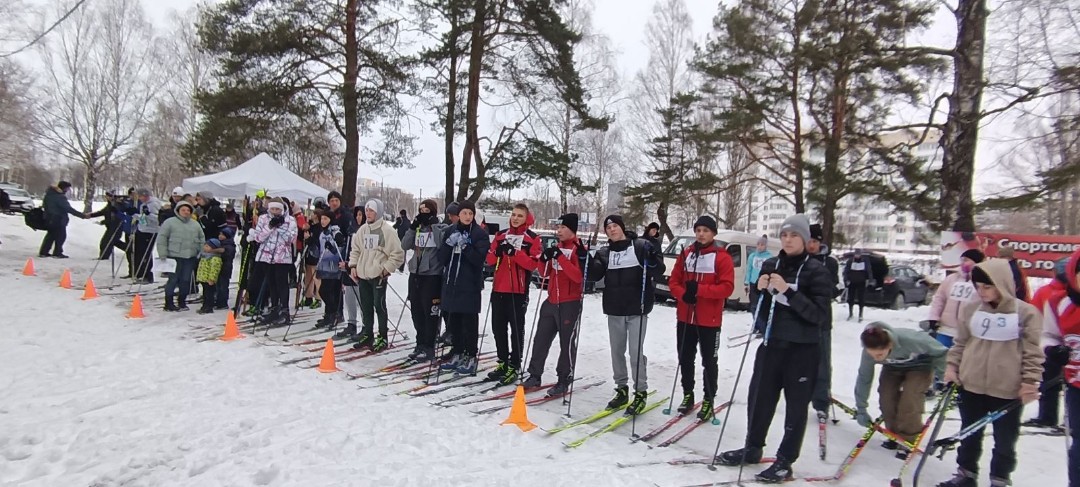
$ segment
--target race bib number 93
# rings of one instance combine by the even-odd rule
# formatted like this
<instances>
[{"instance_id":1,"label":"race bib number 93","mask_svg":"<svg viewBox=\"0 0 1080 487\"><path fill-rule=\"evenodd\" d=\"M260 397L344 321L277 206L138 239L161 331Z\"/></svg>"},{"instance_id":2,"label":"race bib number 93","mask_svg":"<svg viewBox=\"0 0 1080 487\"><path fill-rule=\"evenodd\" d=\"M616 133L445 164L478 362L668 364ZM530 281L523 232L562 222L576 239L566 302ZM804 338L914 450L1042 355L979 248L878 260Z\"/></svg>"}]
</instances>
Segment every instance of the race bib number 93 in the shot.
<instances>
[{"instance_id":1,"label":"race bib number 93","mask_svg":"<svg viewBox=\"0 0 1080 487\"><path fill-rule=\"evenodd\" d=\"M1020 329L1018 315L1015 313L991 313L983 311L977 311L972 317L969 325L972 335L985 340L994 341L1008 341L1020 339Z\"/></svg>"}]
</instances>

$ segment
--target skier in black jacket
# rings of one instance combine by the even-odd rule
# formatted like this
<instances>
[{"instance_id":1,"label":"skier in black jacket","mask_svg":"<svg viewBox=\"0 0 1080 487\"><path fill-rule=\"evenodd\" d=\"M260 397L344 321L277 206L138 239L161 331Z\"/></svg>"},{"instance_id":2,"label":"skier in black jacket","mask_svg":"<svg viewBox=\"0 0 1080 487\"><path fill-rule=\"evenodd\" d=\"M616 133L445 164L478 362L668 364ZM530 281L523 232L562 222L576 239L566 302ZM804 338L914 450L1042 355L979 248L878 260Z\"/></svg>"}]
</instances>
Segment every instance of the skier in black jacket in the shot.
<instances>
[{"instance_id":1,"label":"skier in black jacket","mask_svg":"<svg viewBox=\"0 0 1080 487\"><path fill-rule=\"evenodd\" d=\"M798 458L805 432L807 420L807 408L812 396L820 358L821 330L831 325L832 281L825 266L808 254L806 244L810 239L809 222L805 215L798 214L786 219L779 232L783 250L778 257L767 260L763 265L757 285L760 290L768 290L756 319L765 321L765 339L758 348L749 390L748 406L749 428L744 448L724 452L716 458L717 463L730 466L760 463L766 437L782 391L786 404L784 435L773 464L757 476L758 481L776 483L792 479L792 465Z\"/></svg>"},{"instance_id":2,"label":"skier in black jacket","mask_svg":"<svg viewBox=\"0 0 1080 487\"><path fill-rule=\"evenodd\" d=\"M608 317L609 335L612 365L616 387L616 396L606 405L610 410L625 406L629 400L627 361L626 353L628 346L634 382L634 400L626 409L626 414L637 415L644 409L647 396L647 360L642 351L647 325L647 316L652 310L655 299L655 279L663 274L665 266L660 249L648 240L636 237L632 232L626 232L622 217L618 215L611 215L604 219L604 228L610 243L597 251L589 269L589 279L605 279L602 303L604 312Z\"/></svg>"},{"instance_id":3,"label":"skier in black jacket","mask_svg":"<svg viewBox=\"0 0 1080 487\"><path fill-rule=\"evenodd\" d=\"M202 226L207 239L218 238L221 229L227 224L224 210L221 207L221 203L215 199L210 191L199 191L196 196L196 203L202 210L202 216L199 218L199 222Z\"/></svg>"},{"instance_id":4,"label":"skier in black jacket","mask_svg":"<svg viewBox=\"0 0 1080 487\"><path fill-rule=\"evenodd\" d=\"M820 342L821 358L812 400L812 405L818 415L820 421L827 417L827 412L831 396L831 332L832 326L831 319L829 325L820 329L822 336ZM811 224L810 229L810 238L806 245L806 251L813 258L824 264L831 282L830 300L840 295L839 261L831 255L829 246L824 243L823 230L821 224Z\"/></svg>"}]
</instances>

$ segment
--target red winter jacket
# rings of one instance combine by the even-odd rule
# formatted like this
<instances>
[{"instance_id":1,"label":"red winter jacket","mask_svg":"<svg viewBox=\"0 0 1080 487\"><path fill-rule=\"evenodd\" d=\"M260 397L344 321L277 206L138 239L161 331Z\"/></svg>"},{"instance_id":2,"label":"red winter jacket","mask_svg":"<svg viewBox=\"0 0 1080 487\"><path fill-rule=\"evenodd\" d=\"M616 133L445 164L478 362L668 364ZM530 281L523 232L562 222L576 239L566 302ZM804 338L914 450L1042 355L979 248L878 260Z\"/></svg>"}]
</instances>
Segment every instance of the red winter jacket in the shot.
<instances>
[{"instance_id":1,"label":"red winter jacket","mask_svg":"<svg viewBox=\"0 0 1080 487\"><path fill-rule=\"evenodd\" d=\"M527 216L525 224L517 228L512 227L498 232L492 240L486 259L487 264L496 266L494 278L493 291L499 293L528 294L531 272L537 269L537 259L541 252L541 242L537 234L528 229L536 221L531 213ZM521 238L520 248L510 256L498 256L497 251L498 247L506 241L508 235Z\"/></svg>"},{"instance_id":2,"label":"red winter jacket","mask_svg":"<svg viewBox=\"0 0 1080 487\"><path fill-rule=\"evenodd\" d=\"M1041 312L1043 312L1046 305L1050 300L1056 296L1065 294L1067 289L1065 284L1056 278L1054 278L1050 283L1040 288L1034 294L1031 299L1030 303L1034 306Z\"/></svg>"},{"instance_id":3,"label":"red winter jacket","mask_svg":"<svg viewBox=\"0 0 1080 487\"><path fill-rule=\"evenodd\" d=\"M733 261L727 251L716 241L698 250L698 243L689 246L679 255L669 278L669 287L672 295L677 301L677 319L681 322L710 327L720 327L725 303L734 291L734 268ZM686 290L685 283L691 280L698 281L697 304L687 304L682 300Z\"/></svg>"},{"instance_id":4,"label":"red winter jacket","mask_svg":"<svg viewBox=\"0 0 1080 487\"><path fill-rule=\"evenodd\" d=\"M561 252L555 261L538 264L539 274L543 277L552 277L547 286L548 294L548 301L553 304L558 304L581 300L582 296L583 280L582 261L577 257L576 250L579 241L576 237L566 242L559 242L557 245Z\"/></svg>"}]
</instances>

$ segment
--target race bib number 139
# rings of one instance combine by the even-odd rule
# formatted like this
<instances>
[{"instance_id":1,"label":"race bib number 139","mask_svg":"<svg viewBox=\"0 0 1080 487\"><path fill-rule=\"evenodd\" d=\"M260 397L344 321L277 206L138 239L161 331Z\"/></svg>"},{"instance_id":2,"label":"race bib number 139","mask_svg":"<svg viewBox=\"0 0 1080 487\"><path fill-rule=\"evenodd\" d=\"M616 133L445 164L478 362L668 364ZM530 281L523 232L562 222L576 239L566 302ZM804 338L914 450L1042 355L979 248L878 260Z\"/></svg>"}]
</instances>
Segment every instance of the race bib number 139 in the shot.
<instances>
[{"instance_id":1,"label":"race bib number 139","mask_svg":"<svg viewBox=\"0 0 1080 487\"><path fill-rule=\"evenodd\" d=\"M983 311L979 311L974 313L969 324L972 335L985 340L994 341L1008 341L1020 339L1020 329L1018 315L1015 313L991 313Z\"/></svg>"}]
</instances>

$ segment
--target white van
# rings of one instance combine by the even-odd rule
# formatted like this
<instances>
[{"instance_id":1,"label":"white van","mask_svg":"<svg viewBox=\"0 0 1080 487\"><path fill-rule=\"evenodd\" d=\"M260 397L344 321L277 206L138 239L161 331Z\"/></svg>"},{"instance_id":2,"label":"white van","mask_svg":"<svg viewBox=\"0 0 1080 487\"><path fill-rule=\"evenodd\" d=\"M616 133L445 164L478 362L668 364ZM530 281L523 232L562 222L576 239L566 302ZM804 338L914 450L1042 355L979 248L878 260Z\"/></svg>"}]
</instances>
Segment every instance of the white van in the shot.
<instances>
[{"instance_id":1,"label":"white van","mask_svg":"<svg viewBox=\"0 0 1080 487\"><path fill-rule=\"evenodd\" d=\"M732 307L743 308L749 306L749 297L744 288L744 283L747 267L748 255L756 250L757 241L761 236L748 233L728 230L720 230L714 239L726 247L734 263L735 277L735 289L727 304ZM663 277L657 281L656 296L658 300L671 299L670 289L667 283L678 256L687 246L692 245L695 240L694 232L690 231L677 235L667 247L664 252L666 268ZM774 256L778 254L781 248L779 239L770 238L766 249Z\"/></svg>"}]
</instances>

